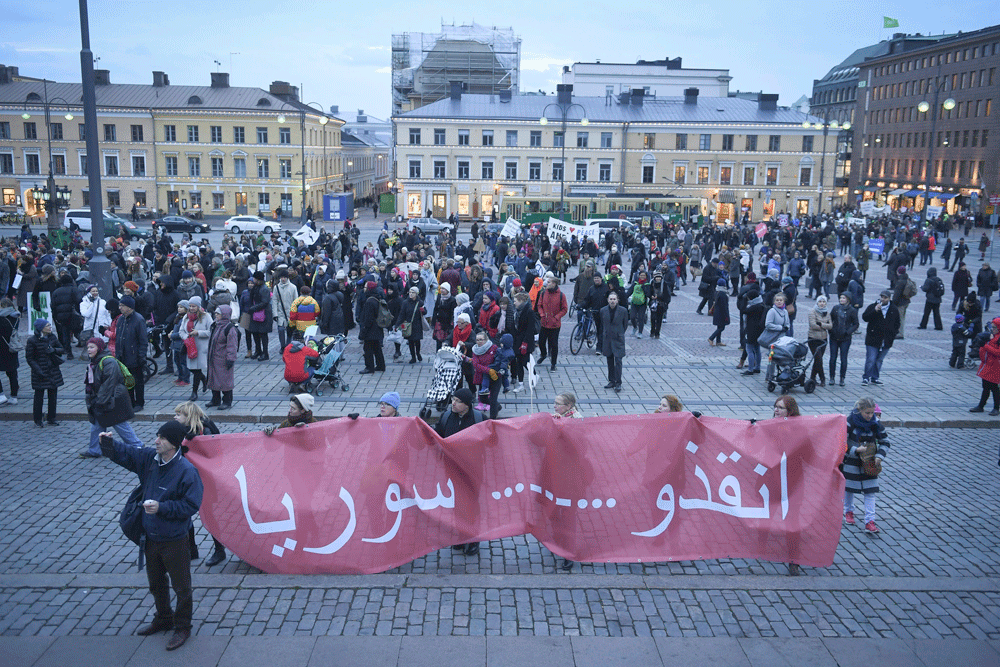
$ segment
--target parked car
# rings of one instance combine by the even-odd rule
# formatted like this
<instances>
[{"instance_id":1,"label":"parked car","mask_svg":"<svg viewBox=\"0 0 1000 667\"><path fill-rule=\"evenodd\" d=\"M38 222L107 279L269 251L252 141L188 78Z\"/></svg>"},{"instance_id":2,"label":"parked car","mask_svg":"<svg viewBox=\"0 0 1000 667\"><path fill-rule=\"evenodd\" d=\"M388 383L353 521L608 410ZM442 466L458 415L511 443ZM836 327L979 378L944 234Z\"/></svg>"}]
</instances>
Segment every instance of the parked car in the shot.
<instances>
[{"instance_id":1,"label":"parked car","mask_svg":"<svg viewBox=\"0 0 1000 667\"><path fill-rule=\"evenodd\" d=\"M158 228L170 232L208 233L211 229L209 222L191 220L189 217L177 215L171 215L154 220L152 224L154 228Z\"/></svg>"},{"instance_id":2,"label":"parked car","mask_svg":"<svg viewBox=\"0 0 1000 667\"><path fill-rule=\"evenodd\" d=\"M239 233L243 231L263 231L266 235L275 232L280 232L282 228L280 223L266 220L257 216L247 215L242 215L229 218L225 221L224 226L226 231L234 233Z\"/></svg>"},{"instance_id":3,"label":"parked car","mask_svg":"<svg viewBox=\"0 0 1000 667\"><path fill-rule=\"evenodd\" d=\"M444 222L431 218L421 217L423 218L411 218L407 221L410 228L422 231L426 234L434 234L443 231L451 231L453 227L450 223Z\"/></svg>"},{"instance_id":4,"label":"parked car","mask_svg":"<svg viewBox=\"0 0 1000 667\"><path fill-rule=\"evenodd\" d=\"M499 234L505 226L505 223L486 223L484 231L487 234Z\"/></svg>"},{"instance_id":5,"label":"parked car","mask_svg":"<svg viewBox=\"0 0 1000 667\"><path fill-rule=\"evenodd\" d=\"M126 235L130 238L149 238L150 234L148 230L138 228L131 222L122 218L104 211L104 237L116 237ZM91 213L89 209L71 209L66 212L63 222L63 226L74 231L79 231L84 234L90 233L92 228L91 219Z\"/></svg>"},{"instance_id":6,"label":"parked car","mask_svg":"<svg viewBox=\"0 0 1000 667\"><path fill-rule=\"evenodd\" d=\"M605 218L601 219L587 219L584 224L591 225L596 224L600 226L603 234L610 230L620 230L623 234L627 232L635 233L637 229L637 225L627 219L615 218Z\"/></svg>"}]
</instances>

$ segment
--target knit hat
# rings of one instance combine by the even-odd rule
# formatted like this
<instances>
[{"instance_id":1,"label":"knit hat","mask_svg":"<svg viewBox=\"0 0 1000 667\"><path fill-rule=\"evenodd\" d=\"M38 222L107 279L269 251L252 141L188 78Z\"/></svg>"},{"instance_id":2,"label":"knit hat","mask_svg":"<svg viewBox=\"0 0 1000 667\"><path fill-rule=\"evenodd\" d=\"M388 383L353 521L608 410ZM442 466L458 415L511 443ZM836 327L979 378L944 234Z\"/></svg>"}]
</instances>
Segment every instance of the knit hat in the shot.
<instances>
[{"instance_id":1,"label":"knit hat","mask_svg":"<svg viewBox=\"0 0 1000 667\"><path fill-rule=\"evenodd\" d=\"M124 283L124 288L128 289L136 294L139 290L139 285L135 282L130 280Z\"/></svg>"},{"instance_id":2,"label":"knit hat","mask_svg":"<svg viewBox=\"0 0 1000 667\"><path fill-rule=\"evenodd\" d=\"M136 305L135 299L130 295L126 295L121 297L119 301L119 305L127 307L134 310Z\"/></svg>"},{"instance_id":3,"label":"knit hat","mask_svg":"<svg viewBox=\"0 0 1000 667\"><path fill-rule=\"evenodd\" d=\"M202 307L202 300L200 296L195 295L191 297L188 301L189 306L193 306Z\"/></svg>"},{"instance_id":4,"label":"knit hat","mask_svg":"<svg viewBox=\"0 0 1000 667\"><path fill-rule=\"evenodd\" d=\"M379 402L389 405L398 410L400 403L400 395L396 392L388 392L382 395Z\"/></svg>"},{"instance_id":5,"label":"knit hat","mask_svg":"<svg viewBox=\"0 0 1000 667\"><path fill-rule=\"evenodd\" d=\"M471 324L471 319L468 313L461 313L455 317L457 322L463 322L467 324Z\"/></svg>"},{"instance_id":6,"label":"knit hat","mask_svg":"<svg viewBox=\"0 0 1000 667\"><path fill-rule=\"evenodd\" d=\"M193 278L194 274L189 270L183 270L181 276L182 279Z\"/></svg>"},{"instance_id":7,"label":"knit hat","mask_svg":"<svg viewBox=\"0 0 1000 667\"><path fill-rule=\"evenodd\" d=\"M474 407L474 396L471 390L465 387L462 387L453 393L453 397L456 398L467 405L471 409Z\"/></svg>"},{"instance_id":8,"label":"knit hat","mask_svg":"<svg viewBox=\"0 0 1000 667\"><path fill-rule=\"evenodd\" d=\"M726 279L722 278L719 278L717 282L717 286L722 287L726 287L727 283Z\"/></svg>"},{"instance_id":9,"label":"knit hat","mask_svg":"<svg viewBox=\"0 0 1000 667\"><path fill-rule=\"evenodd\" d=\"M305 393L300 393L292 396L290 400L298 404L301 409L307 412L311 412L314 405L315 399L311 394Z\"/></svg>"},{"instance_id":10,"label":"knit hat","mask_svg":"<svg viewBox=\"0 0 1000 667\"><path fill-rule=\"evenodd\" d=\"M959 323L963 323L965 320L965 318L963 314L956 314L955 317L955 322Z\"/></svg>"},{"instance_id":11,"label":"knit hat","mask_svg":"<svg viewBox=\"0 0 1000 667\"><path fill-rule=\"evenodd\" d=\"M368 291L372 291L376 288L376 284L375 281L368 280L365 284L365 289Z\"/></svg>"},{"instance_id":12,"label":"knit hat","mask_svg":"<svg viewBox=\"0 0 1000 667\"><path fill-rule=\"evenodd\" d=\"M188 428L177 420L171 419L163 424L158 430L156 435L164 438L177 449L181 447L188 430Z\"/></svg>"},{"instance_id":13,"label":"knit hat","mask_svg":"<svg viewBox=\"0 0 1000 667\"><path fill-rule=\"evenodd\" d=\"M746 282L756 282L757 280L756 274L751 271L746 274Z\"/></svg>"},{"instance_id":14,"label":"knit hat","mask_svg":"<svg viewBox=\"0 0 1000 667\"><path fill-rule=\"evenodd\" d=\"M36 334L40 334L43 329L49 324L48 320L41 318L37 318L34 322L34 330Z\"/></svg>"},{"instance_id":15,"label":"knit hat","mask_svg":"<svg viewBox=\"0 0 1000 667\"><path fill-rule=\"evenodd\" d=\"M263 272L261 271L255 271L253 274L253 278L256 280L264 281L265 280L265 276Z\"/></svg>"},{"instance_id":16,"label":"knit hat","mask_svg":"<svg viewBox=\"0 0 1000 667\"><path fill-rule=\"evenodd\" d=\"M216 290L221 290L225 289L225 285L223 279L222 281L221 279L216 281L215 286Z\"/></svg>"},{"instance_id":17,"label":"knit hat","mask_svg":"<svg viewBox=\"0 0 1000 667\"><path fill-rule=\"evenodd\" d=\"M180 300L179 300L177 305L186 309L188 308L190 304L189 300L184 299Z\"/></svg>"},{"instance_id":18,"label":"knit hat","mask_svg":"<svg viewBox=\"0 0 1000 667\"><path fill-rule=\"evenodd\" d=\"M450 286L448 283L444 283L440 285L439 290L444 293L446 293L450 295L451 289L450 291Z\"/></svg>"},{"instance_id":19,"label":"knit hat","mask_svg":"<svg viewBox=\"0 0 1000 667\"><path fill-rule=\"evenodd\" d=\"M512 280L512 286L515 287L520 287L522 286L522 282L519 277Z\"/></svg>"},{"instance_id":20,"label":"knit hat","mask_svg":"<svg viewBox=\"0 0 1000 667\"><path fill-rule=\"evenodd\" d=\"M98 348L98 352L105 351L106 347L105 341L101 338L96 336L87 340L87 345L94 344Z\"/></svg>"},{"instance_id":21,"label":"knit hat","mask_svg":"<svg viewBox=\"0 0 1000 667\"><path fill-rule=\"evenodd\" d=\"M782 284L789 284L793 282L793 280L790 276L786 276L782 278Z\"/></svg>"},{"instance_id":22,"label":"knit hat","mask_svg":"<svg viewBox=\"0 0 1000 667\"><path fill-rule=\"evenodd\" d=\"M346 278L346 274L344 270L342 269L337 271L336 276L335 276L337 280L342 280Z\"/></svg>"},{"instance_id":23,"label":"knit hat","mask_svg":"<svg viewBox=\"0 0 1000 667\"><path fill-rule=\"evenodd\" d=\"M48 275L53 273L55 269L53 265L51 264L46 264L42 269L42 274L44 275Z\"/></svg>"}]
</instances>

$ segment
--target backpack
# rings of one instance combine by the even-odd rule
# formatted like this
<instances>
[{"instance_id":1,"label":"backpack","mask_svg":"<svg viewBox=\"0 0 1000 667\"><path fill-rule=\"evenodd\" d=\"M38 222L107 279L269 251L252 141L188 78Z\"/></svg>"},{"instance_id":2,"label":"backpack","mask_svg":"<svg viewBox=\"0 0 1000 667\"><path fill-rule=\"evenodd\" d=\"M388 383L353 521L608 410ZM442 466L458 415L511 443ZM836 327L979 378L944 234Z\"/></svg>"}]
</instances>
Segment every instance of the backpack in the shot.
<instances>
[{"instance_id":1,"label":"backpack","mask_svg":"<svg viewBox=\"0 0 1000 667\"><path fill-rule=\"evenodd\" d=\"M130 390L135 387L135 380L127 367L119 360L115 359L119 366L124 377L125 388ZM107 356L102 358L99 364L99 369L102 369L104 360L111 357Z\"/></svg>"},{"instance_id":2,"label":"backpack","mask_svg":"<svg viewBox=\"0 0 1000 667\"><path fill-rule=\"evenodd\" d=\"M917 294L917 288L913 280L907 277L907 281L903 291L902 296L907 299L911 299L913 297Z\"/></svg>"},{"instance_id":3,"label":"backpack","mask_svg":"<svg viewBox=\"0 0 1000 667\"><path fill-rule=\"evenodd\" d=\"M391 312L388 307L387 302L383 299L379 299L379 309L376 321L377 326L386 329L392 327L394 318L392 316Z\"/></svg>"},{"instance_id":4,"label":"backpack","mask_svg":"<svg viewBox=\"0 0 1000 667\"><path fill-rule=\"evenodd\" d=\"M634 289L630 298L630 303L633 305L645 305L646 301L646 297L641 285L637 284L632 288Z\"/></svg>"},{"instance_id":5,"label":"backpack","mask_svg":"<svg viewBox=\"0 0 1000 667\"><path fill-rule=\"evenodd\" d=\"M141 483L133 489L120 513L119 520L119 524L123 534L131 541L140 546L141 541L144 536L144 530L142 522L142 517L144 510L142 505L143 501L143 487Z\"/></svg>"},{"instance_id":6,"label":"backpack","mask_svg":"<svg viewBox=\"0 0 1000 667\"><path fill-rule=\"evenodd\" d=\"M945 286L943 282L940 278L936 278L936 281L932 288L933 294L939 297L943 296L946 290Z\"/></svg>"},{"instance_id":7,"label":"backpack","mask_svg":"<svg viewBox=\"0 0 1000 667\"><path fill-rule=\"evenodd\" d=\"M228 338L230 331L235 327L237 331L237 350L239 350L241 343L242 331L231 322L227 326L227 327L224 333L224 338Z\"/></svg>"},{"instance_id":8,"label":"backpack","mask_svg":"<svg viewBox=\"0 0 1000 667\"><path fill-rule=\"evenodd\" d=\"M10 338L6 341L10 352L15 353L23 351L25 346L24 338L22 336L19 330L19 318L17 318L17 324L12 324Z\"/></svg>"}]
</instances>

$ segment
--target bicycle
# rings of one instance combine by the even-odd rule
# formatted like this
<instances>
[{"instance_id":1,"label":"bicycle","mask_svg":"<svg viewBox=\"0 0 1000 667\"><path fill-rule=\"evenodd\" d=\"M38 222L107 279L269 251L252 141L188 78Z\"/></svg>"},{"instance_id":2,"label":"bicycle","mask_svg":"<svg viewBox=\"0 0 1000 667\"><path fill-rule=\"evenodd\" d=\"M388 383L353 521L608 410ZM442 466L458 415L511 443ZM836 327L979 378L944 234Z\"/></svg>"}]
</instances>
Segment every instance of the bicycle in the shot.
<instances>
[{"instance_id":1,"label":"bicycle","mask_svg":"<svg viewBox=\"0 0 1000 667\"><path fill-rule=\"evenodd\" d=\"M580 351L585 343L588 348L593 348L597 343L597 333L596 324L594 320L595 311L588 309L583 309L580 321L574 327L571 334L570 348L572 355L577 355Z\"/></svg>"}]
</instances>

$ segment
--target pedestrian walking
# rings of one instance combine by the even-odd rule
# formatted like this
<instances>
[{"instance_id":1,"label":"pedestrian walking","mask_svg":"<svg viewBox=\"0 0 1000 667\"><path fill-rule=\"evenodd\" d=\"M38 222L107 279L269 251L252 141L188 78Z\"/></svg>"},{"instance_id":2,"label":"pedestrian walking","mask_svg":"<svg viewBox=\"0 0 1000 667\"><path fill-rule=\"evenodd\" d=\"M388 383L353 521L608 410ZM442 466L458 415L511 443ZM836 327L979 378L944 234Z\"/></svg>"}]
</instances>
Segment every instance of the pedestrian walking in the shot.
<instances>
[{"instance_id":1,"label":"pedestrian walking","mask_svg":"<svg viewBox=\"0 0 1000 667\"><path fill-rule=\"evenodd\" d=\"M814 382L818 374L820 381L818 386L825 387L826 383L823 362L823 351L819 348L824 348L828 343L828 334L832 327L832 319L828 307L828 301L825 296L821 295L816 298L816 304L809 314L809 325L807 341L810 351L814 355L810 377ZM831 373L831 385L835 379Z\"/></svg>"},{"instance_id":2,"label":"pedestrian walking","mask_svg":"<svg viewBox=\"0 0 1000 667\"><path fill-rule=\"evenodd\" d=\"M977 373L982 382L982 393L978 405L971 409L970 412L983 412L988 398L991 394L993 399L993 410L989 413L991 417L1000 415L1000 317L994 319L990 325L991 329L991 338L980 347L979 354L981 363Z\"/></svg>"},{"instance_id":3,"label":"pedestrian walking","mask_svg":"<svg viewBox=\"0 0 1000 667\"><path fill-rule=\"evenodd\" d=\"M862 315L862 319L867 322L866 341L866 359L863 374L862 385L866 386L870 383L877 385L885 384L879 379L884 359L892 347L900 326L900 316L897 307L891 303L892 292L888 290L883 290L880 295L880 300L869 305Z\"/></svg>"},{"instance_id":4,"label":"pedestrian walking","mask_svg":"<svg viewBox=\"0 0 1000 667\"><path fill-rule=\"evenodd\" d=\"M211 326L207 354L207 371L206 386L212 393L212 398L206 407L215 407L220 410L229 410L232 406L235 377L234 365L239 351L239 332L235 323L231 322L231 306L218 306L216 320Z\"/></svg>"},{"instance_id":5,"label":"pedestrian walking","mask_svg":"<svg viewBox=\"0 0 1000 667\"><path fill-rule=\"evenodd\" d=\"M142 447L143 443L139 439L129 421L135 417L125 380L125 376L119 361L107 351L104 340L99 337L93 337L87 341L86 351L89 362L85 376L85 391L88 416L91 423L89 448L79 453L80 458L97 458L101 456L99 437L102 432L114 430L128 446Z\"/></svg>"},{"instance_id":6,"label":"pedestrian walking","mask_svg":"<svg viewBox=\"0 0 1000 667\"><path fill-rule=\"evenodd\" d=\"M724 330L730 321L728 302L729 295L728 288L728 281L724 278L718 278L712 310L713 325L717 328L708 338L709 346L726 346L721 337Z\"/></svg>"},{"instance_id":7,"label":"pedestrian walking","mask_svg":"<svg viewBox=\"0 0 1000 667\"><path fill-rule=\"evenodd\" d=\"M174 419L162 424L156 434L155 449L131 447L114 440L111 432L100 433L100 445L103 454L118 465L137 474L140 482L143 503L142 526L145 537L144 551L148 586L155 603L155 615L151 622L136 631L138 636L146 636L173 629L174 633L166 645L168 652L177 649L190 637L193 612L193 599L190 568L191 552L189 533L193 526L192 517L201 508L203 485L197 470L182 454L187 448L182 445L188 428ZM170 601L171 585L176 598L176 607L172 608Z\"/></svg>"},{"instance_id":8,"label":"pedestrian walking","mask_svg":"<svg viewBox=\"0 0 1000 667\"><path fill-rule=\"evenodd\" d=\"M36 426L43 427L42 416L44 401L47 393L48 399L46 422L52 426L56 426L57 402L58 387L62 386L64 382L60 367L64 360L64 349L53 332L50 322L42 318L37 318L33 324L34 335L28 338L25 345L25 358L32 371L32 387L34 391L33 418Z\"/></svg>"},{"instance_id":9,"label":"pedestrian walking","mask_svg":"<svg viewBox=\"0 0 1000 667\"><path fill-rule=\"evenodd\" d=\"M628 325L628 315L625 308L619 306L619 298L617 293L613 291L608 294L608 304L600 310L599 315L602 324L601 349L602 354L606 357L608 370L608 382L604 389L614 389L616 393L620 393L622 385L622 369L623 359L626 353L624 336Z\"/></svg>"},{"instance_id":10,"label":"pedestrian walking","mask_svg":"<svg viewBox=\"0 0 1000 667\"><path fill-rule=\"evenodd\" d=\"M944 283L941 278L937 276L937 270L934 266L927 269L927 276L921 288L926 296L925 306L922 318L918 329L927 329L929 317L933 314L935 330L943 330L943 324L940 313L941 302L946 290Z\"/></svg>"},{"instance_id":11,"label":"pedestrian walking","mask_svg":"<svg viewBox=\"0 0 1000 667\"><path fill-rule=\"evenodd\" d=\"M134 297L127 295L120 298L119 307L122 316L116 322L115 357L124 364L134 378L134 386L129 390L133 410L138 411L144 409L144 393L146 356L148 348L148 338L145 320L135 310L136 303Z\"/></svg>"},{"instance_id":12,"label":"pedestrian walking","mask_svg":"<svg viewBox=\"0 0 1000 667\"><path fill-rule=\"evenodd\" d=\"M866 397L858 400L847 420L847 447L842 466L842 471L846 481L844 500L845 522L849 525L855 525L854 494L863 494L865 531L876 534L879 530L876 524L876 496L879 491L878 477L880 473L882 460L887 456L890 445L885 428L875 416L877 405L872 398Z\"/></svg>"}]
</instances>

